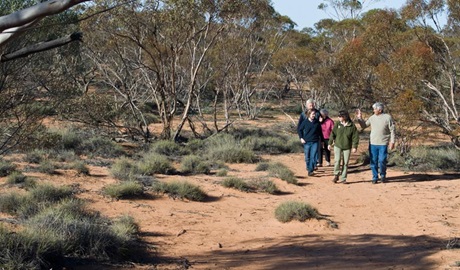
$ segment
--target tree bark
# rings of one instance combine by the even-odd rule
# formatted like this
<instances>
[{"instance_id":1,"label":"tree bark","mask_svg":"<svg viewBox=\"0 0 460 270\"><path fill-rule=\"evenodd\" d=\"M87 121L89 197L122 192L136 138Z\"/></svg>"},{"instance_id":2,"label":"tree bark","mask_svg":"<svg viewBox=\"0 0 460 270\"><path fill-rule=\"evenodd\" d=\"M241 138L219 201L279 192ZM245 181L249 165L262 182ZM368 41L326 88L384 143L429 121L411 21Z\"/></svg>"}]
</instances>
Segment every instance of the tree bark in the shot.
<instances>
[{"instance_id":1,"label":"tree bark","mask_svg":"<svg viewBox=\"0 0 460 270\"><path fill-rule=\"evenodd\" d=\"M61 38L46 42L38 43L11 53L3 55L2 54L0 58L0 62L5 62L28 56L28 55L44 51L63 46L71 42L76 41L82 41L82 33L77 32Z\"/></svg>"}]
</instances>

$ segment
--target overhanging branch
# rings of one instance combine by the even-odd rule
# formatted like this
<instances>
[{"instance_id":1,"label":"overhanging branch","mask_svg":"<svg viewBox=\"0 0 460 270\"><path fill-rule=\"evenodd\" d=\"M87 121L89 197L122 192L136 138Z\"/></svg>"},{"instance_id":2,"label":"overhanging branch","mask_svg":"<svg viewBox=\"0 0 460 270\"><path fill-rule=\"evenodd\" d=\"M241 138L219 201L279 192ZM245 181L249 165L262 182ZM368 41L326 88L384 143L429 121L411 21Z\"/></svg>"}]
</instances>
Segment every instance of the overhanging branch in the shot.
<instances>
[{"instance_id":1,"label":"overhanging branch","mask_svg":"<svg viewBox=\"0 0 460 270\"><path fill-rule=\"evenodd\" d=\"M23 48L17 51L0 56L0 62L5 62L28 56L29 55L36 53L53 49L59 47L63 46L71 42L78 41L82 41L83 34L79 32L76 32L61 38L46 42L43 42Z\"/></svg>"}]
</instances>

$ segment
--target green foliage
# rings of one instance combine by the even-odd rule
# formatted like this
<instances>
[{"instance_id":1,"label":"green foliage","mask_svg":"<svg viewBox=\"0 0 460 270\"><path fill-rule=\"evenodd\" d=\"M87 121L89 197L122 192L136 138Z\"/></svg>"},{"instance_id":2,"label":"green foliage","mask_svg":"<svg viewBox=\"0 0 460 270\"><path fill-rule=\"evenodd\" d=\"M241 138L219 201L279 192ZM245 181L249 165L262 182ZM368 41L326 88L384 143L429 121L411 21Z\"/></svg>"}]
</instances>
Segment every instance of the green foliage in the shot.
<instances>
[{"instance_id":1,"label":"green foliage","mask_svg":"<svg viewBox=\"0 0 460 270\"><path fill-rule=\"evenodd\" d=\"M6 182L9 184L21 184L26 182L27 178L27 176L26 176L20 172L16 171L8 175Z\"/></svg>"},{"instance_id":2,"label":"green foliage","mask_svg":"<svg viewBox=\"0 0 460 270\"><path fill-rule=\"evenodd\" d=\"M125 242L133 241L137 239L136 235L137 236L139 232L139 226L135 221L133 217L126 215L124 215L114 220L112 224L110 226L111 230L113 231L117 238L122 240Z\"/></svg>"},{"instance_id":3,"label":"green foliage","mask_svg":"<svg viewBox=\"0 0 460 270\"><path fill-rule=\"evenodd\" d=\"M114 178L121 180L132 180L138 173L139 175L139 170L137 164L130 159L126 158L127 157L123 157L121 158L116 160L112 165L109 171Z\"/></svg>"},{"instance_id":4,"label":"green foliage","mask_svg":"<svg viewBox=\"0 0 460 270\"><path fill-rule=\"evenodd\" d=\"M279 162L275 162L277 163L261 163L256 167L256 171L266 171L268 170L270 175L281 179L291 184L296 184L298 183L297 179L294 174L288 167L283 164Z\"/></svg>"},{"instance_id":5,"label":"green foliage","mask_svg":"<svg viewBox=\"0 0 460 270\"><path fill-rule=\"evenodd\" d=\"M175 170L174 169L169 159L165 156L158 154L154 152L147 152L143 157L143 158L139 161L137 166L141 174L150 175L157 173L163 174L167 174L171 173Z\"/></svg>"},{"instance_id":6,"label":"green foliage","mask_svg":"<svg viewBox=\"0 0 460 270\"><path fill-rule=\"evenodd\" d=\"M50 174L54 174L57 168L58 168L57 164L49 160L42 160L37 168L38 171L42 173Z\"/></svg>"},{"instance_id":7,"label":"green foliage","mask_svg":"<svg viewBox=\"0 0 460 270\"><path fill-rule=\"evenodd\" d=\"M216 176L223 177L223 176L227 176L228 172L228 170L226 169L220 169L216 172Z\"/></svg>"},{"instance_id":8,"label":"green foliage","mask_svg":"<svg viewBox=\"0 0 460 270\"><path fill-rule=\"evenodd\" d=\"M225 179L224 179L221 184L225 187L229 188L233 188L244 192L251 192L252 190L251 186L247 184L244 180L236 177L229 177Z\"/></svg>"},{"instance_id":9,"label":"green foliage","mask_svg":"<svg viewBox=\"0 0 460 270\"><path fill-rule=\"evenodd\" d=\"M16 165L10 162L11 161L4 160L0 158L0 177L3 177L8 175L12 173L16 169Z\"/></svg>"},{"instance_id":10,"label":"green foliage","mask_svg":"<svg viewBox=\"0 0 460 270\"><path fill-rule=\"evenodd\" d=\"M308 219L315 218L319 218L319 214L317 210L313 207L308 204L302 202L292 201L288 201L280 204L275 210L275 215L276 219L283 223L288 222L293 220L297 220L302 222Z\"/></svg>"},{"instance_id":11,"label":"green foliage","mask_svg":"<svg viewBox=\"0 0 460 270\"><path fill-rule=\"evenodd\" d=\"M209 163L204 160L202 159L204 158L194 155L190 155L183 157L183 158L181 162L181 171L186 174L209 174L210 170Z\"/></svg>"},{"instance_id":12,"label":"green foliage","mask_svg":"<svg viewBox=\"0 0 460 270\"><path fill-rule=\"evenodd\" d=\"M180 156L184 154L184 149L179 145L173 141L169 140L159 140L161 141L157 141L150 146L150 150L148 151L153 152L162 155L169 157L167 158L175 159Z\"/></svg>"},{"instance_id":13,"label":"green foliage","mask_svg":"<svg viewBox=\"0 0 460 270\"><path fill-rule=\"evenodd\" d=\"M84 140L78 148L81 153L88 155L91 157L98 157L111 158L118 157L125 154L124 149L119 145L115 142L107 138L101 137L91 137L91 138Z\"/></svg>"},{"instance_id":14,"label":"green foliage","mask_svg":"<svg viewBox=\"0 0 460 270\"><path fill-rule=\"evenodd\" d=\"M280 193L280 191L274 182L270 180L266 179L255 179L257 180L253 180L249 183L251 187L255 190L263 192L274 195Z\"/></svg>"},{"instance_id":15,"label":"green foliage","mask_svg":"<svg viewBox=\"0 0 460 270\"><path fill-rule=\"evenodd\" d=\"M404 155L400 155L394 152L389 155L389 164L395 164L395 165L409 170L426 171L460 171L460 152L454 147L450 145L442 145L440 146L419 146L411 148L408 154Z\"/></svg>"},{"instance_id":16,"label":"green foliage","mask_svg":"<svg viewBox=\"0 0 460 270\"><path fill-rule=\"evenodd\" d=\"M48 152L42 149L35 149L30 152L27 152L24 157L24 161L29 163L38 164L48 157Z\"/></svg>"},{"instance_id":17,"label":"green foliage","mask_svg":"<svg viewBox=\"0 0 460 270\"><path fill-rule=\"evenodd\" d=\"M174 181L170 183L158 182L151 188L158 193L165 193L169 196L173 198L186 199L193 201L202 201L208 196L205 192L201 190L201 188L195 185L191 184L186 181Z\"/></svg>"},{"instance_id":18,"label":"green foliage","mask_svg":"<svg viewBox=\"0 0 460 270\"><path fill-rule=\"evenodd\" d=\"M72 163L70 167L76 171L78 175L90 175L90 171L88 166L86 165L84 161L76 161Z\"/></svg>"},{"instance_id":19,"label":"green foliage","mask_svg":"<svg viewBox=\"0 0 460 270\"><path fill-rule=\"evenodd\" d=\"M82 136L76 130L72 129L63 129L59 134L61 135L61 139L62 147L67 150L71 149L75 150L82 144L83 140Z\"/></svg>"},{"instance_id":20,"label":"green foliage","mask_svg":"<svg viewBox=\"0 0 460 270\"><path fill-rule=\"evenodd\" d=\"M103 191L105 195L109 196L116 199L122 199L137 198L143 195L144 193L143 187L140 183L133 181L123 181L123 182L106 186Z\"/></svg>"},{"instance_id":21,"label":"green foliage","mask_svg":"<svg viewBox=\"0 0 460 270\"><path fill-rule=\"evenodd\" d=\"M248 147L253 150L256 151L268 154L274 154L289 153L298 152L298 149L301 144L297 140L295 145L288 143L286 143L287 139L278 137L260 137L253 135L255 136L250 136L245 138L241 140L241 144Z\"/></svg>"}]
</instances>

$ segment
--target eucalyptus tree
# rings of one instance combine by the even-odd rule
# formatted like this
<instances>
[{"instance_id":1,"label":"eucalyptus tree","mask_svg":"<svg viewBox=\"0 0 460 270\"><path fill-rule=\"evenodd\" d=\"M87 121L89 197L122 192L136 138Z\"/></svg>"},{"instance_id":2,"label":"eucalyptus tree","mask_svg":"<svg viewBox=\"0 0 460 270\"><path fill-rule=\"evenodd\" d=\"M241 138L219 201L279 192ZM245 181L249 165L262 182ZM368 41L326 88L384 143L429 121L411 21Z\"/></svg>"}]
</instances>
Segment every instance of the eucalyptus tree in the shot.
<instances>
[{"instance_id":1,"label":"eucalyptus tree","mask_svg":"<svg viewBox=\"0 0 460 270\"><path fill-rule=\"evenodd\" d=\"M25 148L37 142L34 138L36 132L42 129L42 120L60 106L62 100L73 91L72 83L62 74L66 73L63 68L68 57L77 53L77 46L71 46L63 50L58 48L53 51L49 50L60 46L62 39L61 37L69 32L76 32L76 28L63 22L76 19L76 14L70 11L64 12L70 7L83 1L56 1L54 6L50 2L38 3L34 1L16 1L3 1L0 5L0 49L1 55L0 62L0 149L1 153L20 146ZM45 40L59 42L41 42Z\"/></svg>"},{"instance_id":2,"label":"eucalyptus tree","mask_svg":"<svg viewBox=\"0 0 460 270\"><path fill-rule=\"evenodd\" d=\"M230 115L229 111L235 109L240 118L245 117L254 119L258 114L270 92L275 90L272 84L264 82L272 75L268 74L273 70L271 61L274 55L281 47L285 38L285 30L293 27L292 21L287 18L280 16L274 10L269 1L260 0L244 1L232 3L235 10L234 17L226 19L227 29L220 38L221 46L216 55L218 64L212 67L217 70L216 84L218 92L223 94L226 121L228 125Z\"/></svg>"},{"instance_id":3,"label":"eucalyptus tree","mask_svg":"<svg viewBox=\"0 0 460 270\"><path fill-rule=\"evenodd\" d=\"M414 29L414 34L421 44L418 48L414 48L415 54L422 49L419 48L426 48L426 54L430 56L434 65L434 69L433 76L419 77L420 81L423 87L419 93L424 103L422 114L422 119L440 128L442 132L449 136L453 144L460 150L460 97L458 90L460 86L459 81L460 75L458 68L460 61L459 53L460 49L459 29L460 19L459 13L460 7L457 1L412 0L408 1L402 12L403 17ZM439 19L447 8L448 24L442 29Z\"/></svg>"},{"instance_id":4,"label":"eucalyptus tree","mask_svg":"<svg viewBox=\"0 0 460 270\"><path fill-rule=\"evenodd\" d=\"M207 56L209 50L213 45L217 36L221 33L225 26L220 20L219 14L225 1L194 1L172 0L170 1L142 1L134 2L110 14L102 14L87 23L87 27L92 30L89 58L94 60L99 69L101 80L117 97L120 102L119 108L129 108L132 117L139 122L145 135L149 134L148 126L149 122L145 119L145 113L142 109L146 103L152 103L150 112L156 112L162 124L161 138L178 139L185 123L189 120L189 115L192 104L201 83L205 83L206 79L198 80L199 76L203 74L202 66ZM182 114L177 125L173 124L178 113Z\"/></svg>"}]
</instances>

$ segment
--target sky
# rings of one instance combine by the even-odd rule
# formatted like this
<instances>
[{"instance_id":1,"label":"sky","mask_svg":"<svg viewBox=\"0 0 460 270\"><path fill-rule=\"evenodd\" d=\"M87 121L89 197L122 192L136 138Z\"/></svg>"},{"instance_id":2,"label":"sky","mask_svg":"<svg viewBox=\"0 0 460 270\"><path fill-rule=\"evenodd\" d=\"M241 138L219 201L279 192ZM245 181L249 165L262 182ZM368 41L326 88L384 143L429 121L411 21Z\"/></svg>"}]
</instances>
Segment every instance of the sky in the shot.
<instances>
[{"instance_id":1,"label":"sky","mask_svg":"<svg viewBox=\"0 0 460 270\"><path fill-rule=\"evenodd\" d=\"M337 18L330 17L327 13L317 8L319 4L324 3L324 0L272 0L273 5L276 11L282 15L288 16L292 20L298 25L296 29L300 30L306 27L310 27L313 28L315 23L322 19L330 18L335 19ZM389 0L371 1L362 1L364 6L364 10L368 10L378 8L392 8L398 10L406 3L406 0Z\"/></svg>"}]
</instances>

